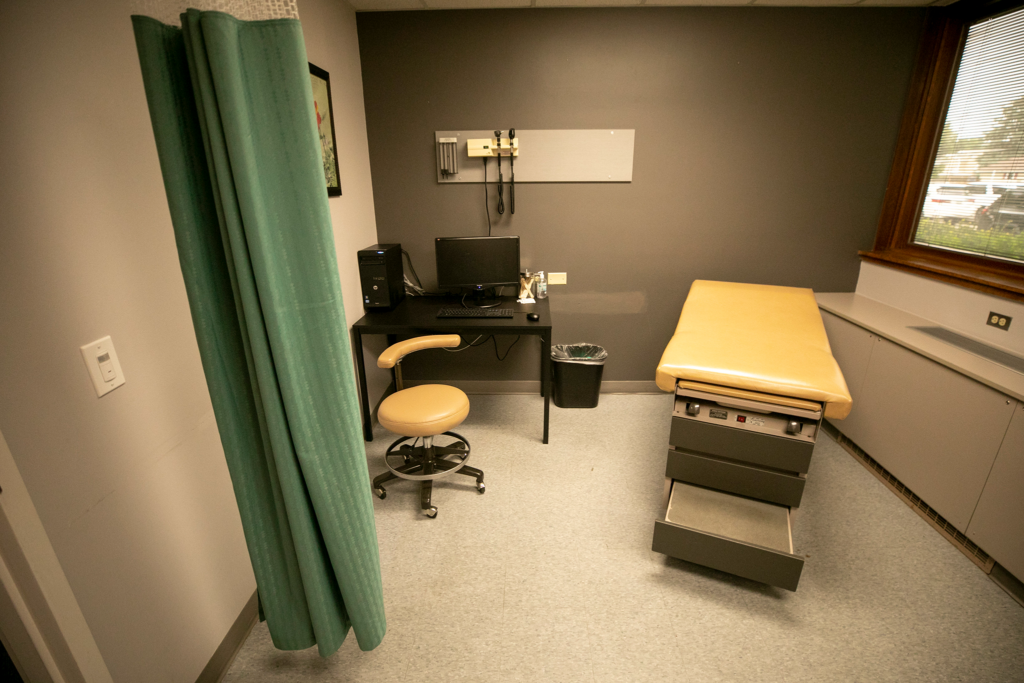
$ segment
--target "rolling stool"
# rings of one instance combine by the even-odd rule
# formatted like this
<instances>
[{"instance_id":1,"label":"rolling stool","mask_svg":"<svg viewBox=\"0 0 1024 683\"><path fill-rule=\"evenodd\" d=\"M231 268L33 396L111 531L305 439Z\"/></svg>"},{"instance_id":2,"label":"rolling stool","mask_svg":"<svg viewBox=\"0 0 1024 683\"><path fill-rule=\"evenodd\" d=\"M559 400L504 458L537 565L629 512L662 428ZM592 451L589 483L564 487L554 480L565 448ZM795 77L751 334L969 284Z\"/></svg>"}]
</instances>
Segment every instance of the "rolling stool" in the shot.
<instances>
[{"instance_id":1,"label":"rolling stool","mask_svg":"<svg viewBox=\"0 0 1024 683\"><path fill-rule=\"evenodd\" d=\"M386 497L385 482L395 479L421 481L421 510L431 519L437 516L438 508L431 504L432 481L458 473L476 478L476 488L481 495L485 492L484 474L481 470L466 466L470 453L470 446L465 438L448 430L461 424L469 413L469 399L463 391L449 385L422 385L404 389L401 373L401 360L410 353L424 349L457 347L461 342L460 335L436 335L418 337L396 343L385 350L378 359L379 368L394 368L397 391L383 401L378 409L378 420L386 429L403 436L386 449L385 458L389 471L377 476L372 483L375 494L382 500ZM448 436L457 440L443 447L435 445L434 440L440 436Z\"/></svg>"}]
</instances>

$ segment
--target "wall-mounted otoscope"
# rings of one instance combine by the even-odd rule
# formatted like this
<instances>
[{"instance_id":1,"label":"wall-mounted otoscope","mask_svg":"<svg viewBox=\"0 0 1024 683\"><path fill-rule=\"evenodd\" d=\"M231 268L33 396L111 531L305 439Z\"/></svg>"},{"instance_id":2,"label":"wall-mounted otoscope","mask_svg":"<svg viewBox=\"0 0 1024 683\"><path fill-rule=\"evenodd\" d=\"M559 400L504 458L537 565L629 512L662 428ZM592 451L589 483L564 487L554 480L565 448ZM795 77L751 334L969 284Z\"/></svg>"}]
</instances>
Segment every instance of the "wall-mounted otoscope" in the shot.
<instances>
[{"instance_id":1,"label":"wall-mounted otoscope","mask_svg":"<svg viewBox=\"0 0 1024 683\"><path fill-rule=\"evenodd\" d=\"M487 157L498 157L498 214L504 214L503 185L503 175L501 165L502 149L507 149L510 160L510 193L511 213L514 213L514 158L519 155L519 142L515 135L515 130L510 128L508 137L502 138L500 130L494 131L495 137L491 139L467 139L466 153L469 158L484 157L484 179L486 189ZM503 146L506 141L509 147Z\"/></svg>"},{"instance_id":2,"label":"wall-mounted otoscope","mask_svg":"<svg viewBox=\"0 0 1024 683\"><path fill-rule=\"evenodd\" d=\"M512 142L515 138L515 129L510 127L508 136L510 143L510 207L510 213L514 215L515 211L514 182L514 155L512 152ZM499 178L500 176L500 167L499 169ZM499 165L500 163L500 155L499 157Z\"/></svg>"},{"instance_id":3,"label":"wall-mounted otoscope","mask_svg":"<svg viewBox=\"0 0 1024 683\"><path fill-rule=\"evenodd\" d=\"M494 131L497 142L498 172L499 176L498 183L498 204L497 208L499 215L504 214L503 187L503 180L501 162L501 134L500 130Z\"/></svg>"}]
</instances>

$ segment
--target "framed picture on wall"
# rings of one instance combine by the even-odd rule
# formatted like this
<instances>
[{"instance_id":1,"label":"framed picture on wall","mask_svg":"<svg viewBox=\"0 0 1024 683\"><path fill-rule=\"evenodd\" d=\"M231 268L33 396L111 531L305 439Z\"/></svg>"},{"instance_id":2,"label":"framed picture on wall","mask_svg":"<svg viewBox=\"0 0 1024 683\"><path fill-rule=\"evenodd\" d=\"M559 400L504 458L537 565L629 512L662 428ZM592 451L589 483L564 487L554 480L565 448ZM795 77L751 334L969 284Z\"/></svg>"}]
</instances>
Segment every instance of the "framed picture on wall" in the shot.
<instances>
[{"instance_id":1,"label":"framed picture on wall","mask_svg":"<svg viewBox=\"0 0 1024 683\"><path fill-rule=\"evenodd\" d=\"M310 77L315 108L315 112L327 190L329 196L341 196L342 192L340 185L333 114L329 76L328 72L314 65L309 62Z\"/></svg>"}]
</instances>

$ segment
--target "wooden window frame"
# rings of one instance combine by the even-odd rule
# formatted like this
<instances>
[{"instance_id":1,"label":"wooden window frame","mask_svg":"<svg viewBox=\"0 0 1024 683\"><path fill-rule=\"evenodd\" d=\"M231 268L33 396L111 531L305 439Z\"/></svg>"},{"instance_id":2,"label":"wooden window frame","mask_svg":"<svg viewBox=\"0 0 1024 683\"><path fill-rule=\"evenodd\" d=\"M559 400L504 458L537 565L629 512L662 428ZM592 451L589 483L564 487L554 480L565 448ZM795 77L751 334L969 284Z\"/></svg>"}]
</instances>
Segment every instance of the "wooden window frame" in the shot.
<instances>
[{"instance_id":1,"label":"wooden window frame","mask_svg":"<svg viewBox=\"0 0 1024 683\"><path fill-rule=\"evenodd\" d=\"M873 250L859 252L862 259L1013 300L1024 301L1024 265L1002 260L915 244L913 238L922 209L945 118L970 25L980 20L1016 9L1024 5L1023 0L1002 0L995 2L970 2L962 1L947 8L929 10L902 121Z\"/></svg>"}]
</instances>

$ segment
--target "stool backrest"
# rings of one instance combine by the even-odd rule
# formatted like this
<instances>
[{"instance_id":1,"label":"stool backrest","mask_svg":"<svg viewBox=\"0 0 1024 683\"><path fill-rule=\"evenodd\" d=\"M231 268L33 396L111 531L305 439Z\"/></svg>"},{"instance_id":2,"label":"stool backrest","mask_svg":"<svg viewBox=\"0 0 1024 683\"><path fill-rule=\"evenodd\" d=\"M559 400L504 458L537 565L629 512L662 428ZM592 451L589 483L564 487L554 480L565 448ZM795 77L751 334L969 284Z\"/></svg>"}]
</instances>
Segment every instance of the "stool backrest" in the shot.
<instances>
[{"instance_id":1,"label":"stool backrest","mask_svg":"<svg viewBox=\"0 0 1024 683\"><path fill-rule=\"evenodd\" d=\"M392 368L401 361L404 356L417 351L433 348L450 348L457 347L461 342L461 337L457 335L431 335L417 337L398 342L387 348L378 358L377 365L381 368Z\"/></svg>"}]
</instances>

